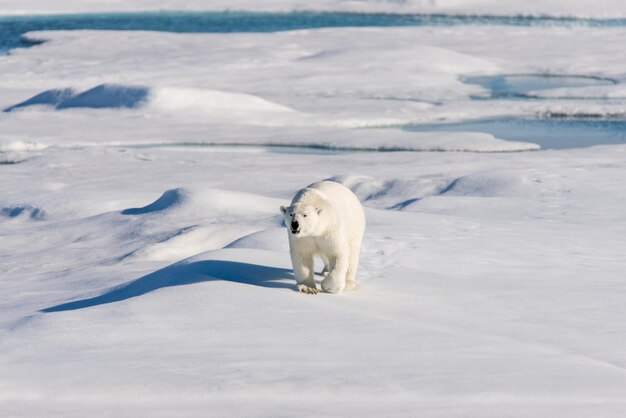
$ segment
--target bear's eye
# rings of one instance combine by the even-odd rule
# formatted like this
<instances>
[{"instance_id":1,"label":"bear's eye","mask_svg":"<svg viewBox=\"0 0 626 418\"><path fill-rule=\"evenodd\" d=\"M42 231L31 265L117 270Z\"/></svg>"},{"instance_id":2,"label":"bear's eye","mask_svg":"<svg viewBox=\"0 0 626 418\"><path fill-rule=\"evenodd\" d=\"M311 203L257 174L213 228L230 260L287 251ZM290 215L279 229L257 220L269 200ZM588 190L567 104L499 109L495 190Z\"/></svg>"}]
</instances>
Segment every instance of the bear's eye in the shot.
<instances>
[{"instance_id":1,"label":"bear's eye","mask_svg":"<svg viewBox=\"0 0 626 418\"><path fill-rule=\"evenodd\" d=\"M289 214L290 217L293 217L293 214Z\"/></svg>"},{"instance_id":2,"label":"bear's eye","mask_svg":"<svg viewBox=\"0 0 626 418\"><path fill-rule=\"evenodd\" d=\"M307 217L307 215L305 214L303 214L303 217Z\"/></svg>"}]
</instances>

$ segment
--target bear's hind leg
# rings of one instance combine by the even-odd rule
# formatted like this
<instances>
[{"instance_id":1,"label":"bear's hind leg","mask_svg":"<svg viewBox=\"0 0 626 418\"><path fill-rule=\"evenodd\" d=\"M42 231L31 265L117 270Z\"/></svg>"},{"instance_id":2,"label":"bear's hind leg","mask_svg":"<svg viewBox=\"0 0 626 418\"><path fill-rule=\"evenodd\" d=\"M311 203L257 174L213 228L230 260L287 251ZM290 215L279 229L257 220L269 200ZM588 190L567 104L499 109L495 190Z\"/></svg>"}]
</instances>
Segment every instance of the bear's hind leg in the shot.
<instances>
[{"instance_id":1,"label":"bear's hind leg","mask_svg":"<svg viewBox=\"0 0 626 418\"><path fill-rule=\"evenodd\" d=\"M346 286L346 276L349 264L347 255L343 255L331 261L332 267L328 275L321 283L322 288L325 292L332 293L339 293L343 291Z\"/></svg>"},{"instance_id":2,"label":"bear's hind leg","mask_svg":"<svg viewBox=\"0 0 626 418\"><path fill-rule=\"evenodd\" d=\"M320 258L321 257L324 264L324 267L321 273L321 274L325 279L329 274L331 269L330 265L330 261L328 257L322 254L320 254Z\"/></svg>"},{"instance_id":3,"label":"bear's hind leg","mask_svg":"<svg viewBox=\"0 0 626 418\"><path fill-rule=\"evenodd\" d=\"M358 268L361 243L360 240L357 244L353 245L351 249L350 248L349 265L348 270L346 276L346 286L345 290L349 291L352 290L354 291L359 289L359 286L356 281L356 276Z\"/></svg>"}]
</instances>

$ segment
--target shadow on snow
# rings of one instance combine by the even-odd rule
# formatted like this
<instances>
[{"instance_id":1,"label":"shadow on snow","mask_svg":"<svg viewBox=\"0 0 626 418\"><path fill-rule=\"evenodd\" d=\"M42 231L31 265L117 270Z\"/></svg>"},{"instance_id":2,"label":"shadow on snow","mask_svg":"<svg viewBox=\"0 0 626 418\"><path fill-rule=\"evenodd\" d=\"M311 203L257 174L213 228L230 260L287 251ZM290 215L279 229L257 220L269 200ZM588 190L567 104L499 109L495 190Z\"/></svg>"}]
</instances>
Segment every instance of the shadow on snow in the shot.
<instances>
[{"instance_id":1,"label":"shadow on snow","mask_svg":"<svg viewBox=\"0 0 626 418\"><path fill-rule=\"evenodd\" d=\"M41 312L54 312L74 310L121 301L142 295L166 287L192 284L196 283L221 280L269 288L277 288L292 289L293 274L291 269L279 268L231 261L211 260L184 263L177 263L112 289L99 296L66 303L42 309Z\"/></svg>"}]
</instances>

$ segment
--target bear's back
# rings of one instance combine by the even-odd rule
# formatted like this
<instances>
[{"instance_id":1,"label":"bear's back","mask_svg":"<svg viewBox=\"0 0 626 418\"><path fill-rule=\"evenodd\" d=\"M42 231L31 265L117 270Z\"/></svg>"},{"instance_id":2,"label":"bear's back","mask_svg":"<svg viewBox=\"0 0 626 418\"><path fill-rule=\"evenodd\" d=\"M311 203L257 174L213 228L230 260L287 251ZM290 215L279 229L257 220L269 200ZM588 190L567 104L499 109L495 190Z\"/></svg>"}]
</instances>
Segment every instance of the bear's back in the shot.
<instances>
[{"instance_id":1,"label":"bear's back","mask_svg":"<svg viewBox=\"0 0 626 418\"><path fill-rule=\"evenodd\" d=\"M350 229L362 230L365 225L365 217L362 205L354 193L347 187L339 183L332 181L320 181L310 185L305 189L310 189L318 191L320 196L333 207L340 218L344 218L343 221L350 225Z\"/></svg>"},{"instance_id":2,"label":"bear's back","mask_svg":"<svg viewBox=\"0 0 626 418\"><path fill-rule=\"evenodd\" d=\"M332 181L320 181L312 184L306 187L306 189L313 189L319 191L321 195L325 197L329 200L338 200L355 201L360 205L358 199L351 190L342 184Z\"/></svg>"}]
</instances>

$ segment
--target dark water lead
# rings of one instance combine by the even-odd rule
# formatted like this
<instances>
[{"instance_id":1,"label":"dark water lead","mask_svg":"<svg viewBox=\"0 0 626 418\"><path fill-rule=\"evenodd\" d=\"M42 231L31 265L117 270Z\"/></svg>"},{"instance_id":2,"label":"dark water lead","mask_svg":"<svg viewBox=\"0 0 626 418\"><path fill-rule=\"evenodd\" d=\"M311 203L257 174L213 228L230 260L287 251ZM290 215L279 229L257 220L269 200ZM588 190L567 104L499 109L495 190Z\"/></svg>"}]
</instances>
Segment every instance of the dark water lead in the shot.
<instances>
[{"instance_id":1,"label":"dark water lead","mask_svg":"<svg viewBox=\"0 0 626 418\"><path fill-rule=\"evenodd\" d=\"M412 14L372 14L328 12L257 13L250 12L152 12L148 13L119 13L0 17L0 53L5 53L13 48L33 45L21 39L21 35L26 32L42 30L76 30L80 29L101 30L143 30L186 33L272 32L303 29L338 27L382 27L427 26L490 25L523 26L566 26L609 27L626 26L626 19L587 19L519 16L504 17L492 16L436 15Z\"/></svg>"},{"instance_id":2,"label":"dark water lead","mask_svg":"<svg viewBox=\"0 0 626 418\"><path fill-rule=\"evenodd\" d=\"M531 142L540 145L542 149L556 149L581 148L597 145L626 144L626 120L618 119L532 119L503 118L497 119L478 120L455 123L448 123L412 125L404 129L411 131L427 132L432 131L467 132L480 132L489 133L500 139L515 141Z\"/></svg>"},{"instance_id":3,"label":"dark water lead","mask_svg":"<svg viewBox=\"0 0 626 418\"><path fill-rule=\"evenodd\" d=\"M487 96L477 96L473 99L526 99L541 98L541 96L533 93L537 91L560 88L571 88L597 86L614 85L619 82L610 78L581 75L536 74L512 74L505 75L465 77L462 81L469 84L476 84L488 89L491 93Z\"/></svg>"}]
</instances>

